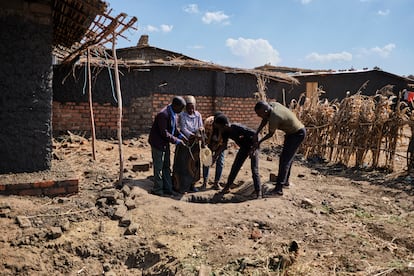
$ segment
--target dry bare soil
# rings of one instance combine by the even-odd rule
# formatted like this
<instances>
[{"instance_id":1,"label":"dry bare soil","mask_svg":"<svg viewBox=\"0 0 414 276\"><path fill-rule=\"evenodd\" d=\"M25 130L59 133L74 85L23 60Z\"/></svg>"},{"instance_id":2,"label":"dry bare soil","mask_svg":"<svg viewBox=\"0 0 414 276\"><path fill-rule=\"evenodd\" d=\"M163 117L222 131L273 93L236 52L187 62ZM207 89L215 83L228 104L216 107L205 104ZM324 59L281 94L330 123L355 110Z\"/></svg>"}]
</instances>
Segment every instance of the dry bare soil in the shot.
<instances>
[{"instance_id":1,"label":"dry bare soil","mask_svg":"<svg viewBox=\"0 0 414 276\"><path fill-rule=\"evenodd\" d=\"M57 138L54 143L54 157L51 171L34 174L1 175L0 182L24 182L38 178L79 178L80 192L72 196L54 198L40 197L0 196L0 275L310 275L414 275L414 213L413 178L403 171L405 160L397 157L397 168L393 173L348 169L338 165L327 164L316 159L304 161L299 154L292 170L292 186L280 197L251 198L252 186L249 161L245 163L237 178L231 194L219 197L214 190L171 197L161 197L150 194L152 169L148 171L137 171L135 165L144 165L151 161L150 149L145 136L123 141L124 171L124 189L114 189L120 172L118 141L96 141L96 161L91 160L91 141L79 136L70 135ZM268 174L277 173L279 146L273 141L265 145L260 156L260 174L265 187L271 187ZM226 153L225 168L222 180L226 179L237 148L233 146ZM210 177L215 173L213 167Z\"/></svg>"}]
</instances>

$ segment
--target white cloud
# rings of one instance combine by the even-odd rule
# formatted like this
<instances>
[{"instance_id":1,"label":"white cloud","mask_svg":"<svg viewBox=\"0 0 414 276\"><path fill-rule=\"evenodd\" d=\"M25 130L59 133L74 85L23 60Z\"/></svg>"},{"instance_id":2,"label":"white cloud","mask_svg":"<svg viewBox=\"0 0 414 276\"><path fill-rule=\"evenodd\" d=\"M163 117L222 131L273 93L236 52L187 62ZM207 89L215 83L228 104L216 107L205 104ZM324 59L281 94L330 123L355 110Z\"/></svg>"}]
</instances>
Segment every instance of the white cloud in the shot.
<instances>
[{"instance_id":1,"label":"white cloud","mask_svg":"<svg viewBox=\"0 0 414 276\"><path fill-rule=\"evenodd\" d=\"M313 1L311 0L301 0L301 3L304 4L308 4Z\"/></svg>"},{"instance_id":2,"label":"white cloud","mask_svg":"<svg viewBox=\"0 0 414 276\"><path fill-rule=\"evenodd\" d=\"M242 63L249 67L254 67L269 63L276 65L281 61L281 59L277 50L273 48L271 44L267 40L261 39L248 39L239 37L241 38L236 39L230 38L226 40L226 46L229 47L232 53L233 54L242 58L244 62Z\"/></svg>"},{"instance_id":3,"label":"white cloud","mask_svg":"<svg viewBox=\"0 0 414 276\"><path fill-rule=\"evenodd\" d=\"M161 27L151 26L153 25L148 25L144 27L143 26L143 31L150 32L158 32L160 31L166 33L171 32L173 28L173 25L169 25L163 24L159 26Z\"/></svg>"},{"instance_id":4,"label":"white cloud","mask_svg":"<svg viewBox=\"0 0 414 276\"><path fill-rule=\"evenodd\" d=\"M377 46L370 49L369 48L369 52L375 53L384 58L388 57L393 50L396 46L395 44L391 43L388 44L381 48Z\"/></svg>"},{"instance_id":5,"label":"white cloud","mask_svg":"<svg viewBox=\"0 0 414 276\"><path fill-rule=\"evenodd\" d=\"M144 27L144 30L148 32L157 32L160 30L156 27L151 25L146 25L148 26Z\"/></svg>"},{"instance_id":6,"label":"white cloud","mask_svg":"<svg viewBox=\"0 0 414 276\"><path fill-rule=\"evenodd\" d=\"M306 56L306 59L312 61L322 62L323 63L337 61L351 61L352 59L352 54L344 51L340 53L334 53L322 54L316 53L314 52Z\"/></svg>"},{"instance_id":7,"label":"white cloud","mask_svg":"<svg viewBox=\"0 0 414 276\"><path fill-rule=\"evenodd\" d=\"M228 23L227 19L230 17L221 11L217 11L215 12L207 12L203 15L202 20L204 23L208 24L215 23L219 23L223 22L224 24L228 24Z\"/></svg>"},{"instance_id":8,"label":"white cloud","mask_svg":"<svg viewBox=\"0 0 414 276\"><path fill-rule=\"evenodd\" d=\"M191 14L195 14L199 13L198 5L196 4L189 4L182 9L187 13Z\"/></svg>"},{"instance_id":9,"label":"white cloud","mask_svg":"<svg viewBox=\"0 0 414 276\"><path fill-rule=\"evenodd\" d=\"M385 16L389 15L390 11L389 9L385 10L380 10L378 11L378 15L383 16Z\"/></svg>"},{"instance_id":10,"label":"white cloud","mask_svg":"<svg viewBox=\"0 0 414 276\"><path fill-rule=\"evenodd\" d=\"M167 33L172 31L173 27L173 25L170 25L162 24L160 27L162 31L163 32Z\"/></svg>"}]
</instances>

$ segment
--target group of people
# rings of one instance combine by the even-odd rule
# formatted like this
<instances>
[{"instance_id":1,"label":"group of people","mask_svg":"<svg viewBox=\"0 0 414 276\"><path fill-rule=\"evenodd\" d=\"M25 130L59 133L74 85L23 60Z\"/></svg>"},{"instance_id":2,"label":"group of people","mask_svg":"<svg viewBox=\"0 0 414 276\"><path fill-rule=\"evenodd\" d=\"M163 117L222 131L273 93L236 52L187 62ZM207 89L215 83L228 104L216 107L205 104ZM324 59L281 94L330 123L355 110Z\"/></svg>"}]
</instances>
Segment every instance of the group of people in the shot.
<instances>
[{"instance_id":1,"label":"group of people","mask_svg":"<svg viewBox=\"0 0 414 276\"><path fill-rule=\"evenodd\" d=\"M194 96L175 96L170 104L163 108L155 117L149 136L152 154L154 175L154 186L151 193L162 196L177 193L196 192L200 189L194 186L201 179L200 172L202 167L203 182L200 188L204 191L207 187L209 174L209 166L203 165L200 159L200 153L202 149L208 149L212 154L212 163L216 167L214 180L212 188L218 190L222 193L228 193L246 159L250 158L251 171L256 198L261 198L262 192L259 171L259 150L261 143L272 137L277 129L286 132L282 151L280 155L278 173L275 188L268 194L277 195L283 195L283 188L289 185L290 171L295 154L306 135L306 129L291 110L277 102L270 103L259 101L254 108L256 113L262 120L256 131L241 124L231 123L225 114L218 112L203 121L201 115L196 109L196 101ZM222 188L219 184L224 164L224 155L229 139L233 140L239 148L233 162L226 184ZM173 170L171 172L170 155L170 144L175 144L175 152ZM261 131L268 124L268 133L264 136L259 138Z\"/></svg>"}]
</instances>

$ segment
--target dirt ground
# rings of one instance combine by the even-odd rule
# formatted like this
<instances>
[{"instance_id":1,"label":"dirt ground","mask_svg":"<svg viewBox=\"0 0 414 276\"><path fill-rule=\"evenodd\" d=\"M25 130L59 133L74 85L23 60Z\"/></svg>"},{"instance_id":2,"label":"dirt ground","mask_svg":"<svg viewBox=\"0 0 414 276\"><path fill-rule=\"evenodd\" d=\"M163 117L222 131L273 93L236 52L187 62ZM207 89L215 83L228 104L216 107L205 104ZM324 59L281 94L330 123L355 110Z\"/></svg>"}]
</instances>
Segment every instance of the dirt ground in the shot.
<instances>
[{"instance_id":1,"label":"dirt ground","mask_svg":"<svg viewBox=\"0 0 414 276\"><path fill-rule=\"evenodd\" d=\"M351 169L338 165L327 164L316 159L305 160L299 155L293 166L291 179L293 183L289 189L285 189L283 197L266 197L258 200L250 197L252 182L248 160L237 177L232 193L222 198L213 190L171 197L161 197L150 194L152 170L144 171L152 158L146 136L123 141L124 171L124 188L114 189L119 173L119 153L117 141L97 141L96 161L92 160L91 141L79 136L69 135L56 138L54 142L54 157L51 171L34 174L1 175L0 180L22 182L28 179L79 178L80 192L73 196L56 198L38 197L0 196L0 275L7 275L379 275L414 275L414 177L404 172L405 160L397 156L397 169L392 173ZM274 140L263 146L260 157L260 174L264 187L270 187L269 174L277 172L279 147ZM232 147L226 152L225 165L222 181L226 179L237 149ZM209 174L212 179L214 167Z\"/></svg>"}]
</instances>

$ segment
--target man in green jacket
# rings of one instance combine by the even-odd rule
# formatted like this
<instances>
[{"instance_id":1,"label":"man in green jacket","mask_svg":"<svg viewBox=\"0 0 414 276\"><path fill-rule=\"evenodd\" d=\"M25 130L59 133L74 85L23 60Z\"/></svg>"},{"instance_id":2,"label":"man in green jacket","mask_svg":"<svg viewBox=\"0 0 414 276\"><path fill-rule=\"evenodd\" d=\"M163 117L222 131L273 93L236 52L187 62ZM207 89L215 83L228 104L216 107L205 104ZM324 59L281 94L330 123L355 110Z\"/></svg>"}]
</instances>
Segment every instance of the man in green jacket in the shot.
<instances>
[{"instance_id":1,"label":"man in green jacket","mask_svg":"<svg viewBox=\"0 0 414 276\"><path fill-rule=\"evenodd\" d=\"M303 141L306 135L306 129L293 112L282 104L275 102L268 103L266 102L260 101L256 104L254 109L257 115L262 119L261 123L256 132L255 138L256 142L256 147L258 148L262 142L272 137L277 129L281 130L285 133L285 137L282 152L279 158L279 166L275 189L271 191L271 194L278 195L283 195L283 186L289 186L289 180L292 163L295 155L300 145ZM260 132L267 124L269 128L268 133L259 140L258 136Z\"/></svg>"}]
</instances>

